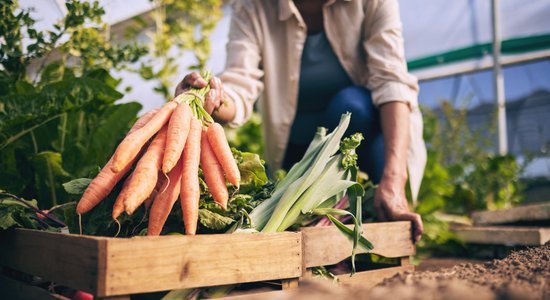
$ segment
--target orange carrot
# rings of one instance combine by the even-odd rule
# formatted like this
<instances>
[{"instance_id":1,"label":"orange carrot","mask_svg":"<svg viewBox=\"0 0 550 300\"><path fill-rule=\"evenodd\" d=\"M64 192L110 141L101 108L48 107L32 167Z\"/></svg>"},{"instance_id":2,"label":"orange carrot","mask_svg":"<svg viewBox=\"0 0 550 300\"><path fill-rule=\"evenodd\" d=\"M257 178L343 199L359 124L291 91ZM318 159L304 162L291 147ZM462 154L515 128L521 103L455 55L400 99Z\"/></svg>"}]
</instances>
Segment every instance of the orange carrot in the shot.
<instances>
[{"instance_id":1,"label":"orange carrot","mask_svg":"<svg viewBox=\"0 0 550 300\"><path fill-rule=\"evenodd\" d=\"M161 168L162 158L166 141L166 132L167 128L165 125L158 133L153 140L145 153L138 162L133 173L132 178L129 184L128 191L123 200L126 213L130 215L135 211L152 192L158 180L158 172Z\"/></svg>"},{"instance_id":2,"label":"orange carrot","mask_svg":"<svg viewBox=\"0 0 550 300\"><path fill-rule=\"evenodd\" d=\"M191 120L191 125L183 153L182 162L182 171L180 195L185 229L185 234L192 235L196 233L198 218L198 211L200 195L200 190L198 173L199 169L199 162L201 154L201 140L202 122L193 117Z\"/></svg>"},{"instance_id":3,"label":"orange carrot","mask_svg":"<svg viewBox=\"0 0 550 300\"><path fill-rule=\"evenodd\" d=\"M117 197L113 206L112 217L115 221L124 211L124 204L123 200L128 192L129 183L133 174L131 174L126 180L118 196ZM145 205L147 209L149 208L152 203L154 198L163 189L161 189L166 181L166 177L159 177L155 187L149 198L145 200Z\"/></svg>"},{"instance_id":4,"label":"orange carrot","mask_svg":"<svg viewBox=\"0 0 550 300\"><path fill-rule=\"evenodd\" d=\"M146 113L137 120L132 127L128 132L126 135L127 136L138 130L142 128L154 117L157 112L158 114L159 109L157 108L158 109L154 109Z\"/></svg>"},{"instance_id":5,"label":"orange carrot","mask_svg":"<svg viewBox=\"0 0 550 300\"><path fill-rule=\"evenodd\" d=\"M113 162L111 167L112 171L116 173L121 171L124 166L130 161L136 157L141 149L153 135L159 131L168 121L173 111L176 107L178 103L172 101L165 104L144 127L143 127L129 135L119 144L113 156Z\"/></svg>"},{"instance_id":6,"label":"orange carrot","mask_svg":"<svg viewBox=\"0 0 550 300\"><path fill-rule=\"evenodd\" d=\"M224 171L228 181L232 184L238 189L240 185L240 173L237 165L227 141L224 131L221 125L214 122L209 125L207 132L208 140L213 151L218 161L222 167Z\"/></svg>"},{"instance_id":7,"label":"orange carrot","mask_svg":"<svg viewBox=\"0 0 550 300\"><path fill-rule=\"evenodd\" d=\"M189 130L190 126L190 122L192 114L191 109L187 103L179 103L172 115L169 122L168 126L166 147L163 162L162 171L166 174L171 171L174 166L180 157L184 148Z\"/></svg>"},{"instance_id":8,"label":"orange carrot","mask_svg":"<svg viewBox=\"0 0 550 300\"><path fill-rule=\"evenodd\" d=\"M112 219L115 220L121 215L124 210L124 204L123 200L125 199L126 195L128 192L129 184L133 175L134 174L130 174L124 183L122 188L114 203L113 208L112 215Z\"/></svg>"},{"instance_id":9,"label":"orange carrot","mask_svg":"<svg viewBox=\"0 0 550 300\"><path fill-rule=\"evenodd\" d=\"M116 173L112 172L111 168L113 160L112 156L107 163L89 185L86 189L79 202L76 209L78 214L83 214L91 210L98 204L111 192L114 187L129 170L133 164L135 160L131 160L124 166L120 172ZM149 122L156 112L157 111L152 111L145 114L137 120L131 129L129 130L128 135L144 126Z\"/></svg>"},{"instance_id":10,"label":"orange carrot","mask_svg":"<svg viewBox=\"0 0 550 300\"><path fill-rule=\"evenodd\" d=\"M160 171L158 173L158 179L156 184L153 190L148 198L144 201L144 205L147 210L152 206L153 201L157 196L160 193L164 190L165 184L167 180L167 178L165 174Z\"/></svg>"},{"instance_id":11,"label":"orange carrot","mask_svg":"<svg viewBox=\"0 0 550 300\"><path fill-rule=\"evenodd\" d=\"M177 200L180 193L182 170L181 158L169 174L168 173L169 180L165 180L159 192L155 198L152 204L149 215L147 235L159 236L174 204Z\"/></svg>"},{"instance_id":12,"label":"orange carrot","mask_svg":"<svg viewBox=\"0 0 550 300\"><path fill-rule=\"evenodd\" d=\"M229 197L224 176L222 167L218 161L212 149L207 136L208 134L206 128L202 131L200 164L203 171L204 179L213 198L220 206L226 209L228 198Z\"/></svg>"}]
</instances>

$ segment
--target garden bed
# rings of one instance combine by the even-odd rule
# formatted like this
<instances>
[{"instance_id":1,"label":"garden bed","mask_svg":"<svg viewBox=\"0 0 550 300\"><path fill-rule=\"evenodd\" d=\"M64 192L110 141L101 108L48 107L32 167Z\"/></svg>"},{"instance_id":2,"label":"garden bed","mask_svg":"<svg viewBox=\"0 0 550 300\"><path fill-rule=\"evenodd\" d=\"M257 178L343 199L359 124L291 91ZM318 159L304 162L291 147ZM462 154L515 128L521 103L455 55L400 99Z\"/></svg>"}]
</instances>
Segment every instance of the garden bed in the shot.
<instances>
[{"instance_id":1,"label":"garden bed","mask_svg":"<svg viewBox=\"0 0 550 300\"><path fill-rule=\"evenodd\" d=\"M338 288L325 282L316 281L278 299L365 299L373 300L384 299L470 299L483 300L496 299L539 300L550 299L550 243L545 245L514 252L506 258L478 264L467 263L435 271L415 272L404 272L387 279L373 288L357 286L345 288ZM248 299L262 299L252 297Z\"/></svg>"}]
</instances>

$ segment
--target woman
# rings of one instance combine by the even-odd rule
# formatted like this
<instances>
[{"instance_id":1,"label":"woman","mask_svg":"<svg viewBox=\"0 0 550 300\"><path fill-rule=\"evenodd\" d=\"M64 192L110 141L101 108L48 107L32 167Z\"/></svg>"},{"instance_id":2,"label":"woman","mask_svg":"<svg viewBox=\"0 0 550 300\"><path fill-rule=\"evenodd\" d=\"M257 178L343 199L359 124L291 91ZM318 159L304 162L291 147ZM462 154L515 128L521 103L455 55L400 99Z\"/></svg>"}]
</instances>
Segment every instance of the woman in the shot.
<instances>
[{"instance_id":1,"label":"woman","mask_svg":"<svg viewBox=\"0 0 550 300\"><path fill-rule=\"evenodd\" d=\"M300 158L313 136L317 126L335 127L342 113L350 111L352 115L349 132L363 132L365 140L358 152L360 166L379 186L375 194L375 206L379 220L409 220L413 222L415 240L419 240L423 229L420 216L409 211L405 195L405 186L409 174L412 193L416 197L420 183L426 158L425 147L422 138L422 121L417 102L418 86L415 78L408 74L405 63L400 19L397 0L239 0L234 3L227 53L226 67L219 77L211 80L212 91L206 96L205 107L219 122L234 126L242 125L252 113L254 103L259 96L266 148L266 162L273 170L290 166ZM190 86L201 87L207 84L196 72L186 76L176 89L177 95Z\"/></svg>"}]
</instances>

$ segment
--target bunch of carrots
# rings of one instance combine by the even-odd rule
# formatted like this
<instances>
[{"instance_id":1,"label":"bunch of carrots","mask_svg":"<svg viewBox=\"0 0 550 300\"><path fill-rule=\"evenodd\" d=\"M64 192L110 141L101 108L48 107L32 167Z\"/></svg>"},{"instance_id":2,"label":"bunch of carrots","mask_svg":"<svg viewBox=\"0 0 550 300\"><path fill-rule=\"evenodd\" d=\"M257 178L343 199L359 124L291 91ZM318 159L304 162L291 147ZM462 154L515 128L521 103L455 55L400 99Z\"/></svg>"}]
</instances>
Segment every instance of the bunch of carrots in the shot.
<instances>
[{"instance_id":1,"label":"bunch of carrots","mask_svg":"<svg viewBox=\"0 0 550 300\"><path fill-rule=\"evenodd\" d=\"M238 189L240 182L240 174L221 125L215 122L203 107L203 98L211 87L207 86L201 89L192 89L178 96L158 109L148 112L139 118L116 149L112 157L92 181L85 191L77 206L77 212L80 216L91 210L105 198L122 178L133 168L132 172L127 178L113 206L112 217L118 224L117 218L125 211L129 216L143 203L149 211L148 235L159 235L175 202L180 198L186 234L195 235L197 227L200 194L199 167L202 168L204 180L213 198L221 207L226 208L229 195L226 184L226 180ZM202 76L208 80L211 74L206 73Z\"/></svg>"}]
</instances>

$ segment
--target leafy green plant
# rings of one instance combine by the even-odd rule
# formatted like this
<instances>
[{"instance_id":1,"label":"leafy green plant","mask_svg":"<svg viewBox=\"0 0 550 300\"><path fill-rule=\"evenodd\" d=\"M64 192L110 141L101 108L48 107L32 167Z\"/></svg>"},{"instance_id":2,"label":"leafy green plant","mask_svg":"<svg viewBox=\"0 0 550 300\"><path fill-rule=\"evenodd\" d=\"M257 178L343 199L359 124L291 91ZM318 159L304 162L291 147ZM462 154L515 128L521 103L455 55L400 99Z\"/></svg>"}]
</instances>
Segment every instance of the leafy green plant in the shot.
<instances>
[{"instance_id":1,"label":"leafy green plant","mask_svg":"<svg viewBox=\"0 0 550 300\"><path fill-rule=\"evenodd\" d=\"M81 2L73 0L67 2L68 14L52 31L38 32L34 27L35 22L30 16L30 11L18 9L16 1L3 1L0 5L0 40L6 41L0 45L0 131L0 188L28 199L37 199L39 207L43 209L73 200L63 189L62 184L68 180L97 173L99 167L106 162L113 149L133 122L142 105L136 103L114 104L123 95L116 90L119 81L113 78L106 69L98 68L98 64L107 67L115 66L134 61L142 53L131 45L119 47L110 44L102 32L101 16L104 12L97 2ZM33 62L46 61L53 51L60 60L42 64L32 80L26 70Z\"/></svg>"},{"instance_id":2,"label":"leafy green plant","mask_svg":"<svg viewBox=\"0 0 550 300\"><path fill-rule=\"evenodd\" d=\"M163 95L167 100L172 98L173 90L170 89L174 80L182 78L177 78L181 57L192 51L197 63L188 69L203 70L210 53L210 36L222 15L221 5L223 1L217 0L196 1L192 0L183 1L169 0L152 0L154 8L149 16L154 22L153 30L145 31L151 40L148 56L142 60L138 71L142 78L158 82L154 90ZM133 25L127 31L127 35L134 36L142 31L147 23L146 18L139 16L133 19Z\"/></svg>"},{"instance_id":3,"label":"leafy green plant","mask_svg":"<svg viewBox=\"0 0 550 300\"><path fill-rule=\"evenodd\" d=\"M415 211L422 215L425 229L424 237L418 244L419 252L425 252L443 254L452 254L463 253L464 245L449 229L449 225L444 219L442 214L469 215L472 211L507 207L519 203L522 199L521 194L522 186L519 180L522 169L512 155L500 156L492 152L490 138L479 131L468 128L467 121L467 110L463 108L456 108L449 102L443 101L438 109L438 112L424 108L424 137L428 147L428 159L418 197L419 201ZM493 129L489 127L488 134L494 133Z\"/></svg>"},{"instance_id":4,"label":"leafy green plant","mask_svg":"<svg viewBox=\"0 0 550 300\"><path fill-rule=\"evenodd\" d=\"M263 141L263 137L261 125L262 123L260 113L254 112L251 117L244 125L237 128L230 128L226 129L226 134L228 141L232 147L238 148L243 151L262 154L264 149Z\"/></svg>"},{"instance_id":5,"label":"leafy green plant","mask_svg":"<svg viewBox=\"0 0 550 300\"><path fill-rule=\"evenodd\" d=\"M518 178L524 168L517 163L515 156L509 155L503 156L495 154L491 146L491 140L489 136L485 135L479 130L470 130L467 123L467 110L463 108L456 108L450 103L445 101L441 103L439 117L433 112L424 109L426 130L425 137L432 154L429 158L436 161L441 167L445 168L449 176L448 181L453 187L453 191L451 195L446 196L444 208L447 213L470 213L474 210L491 209L509 207L522 201L520 192L523 188ZM487 134L494 134L494 128L490 127Z\"/></svg>"}]
</instances>

